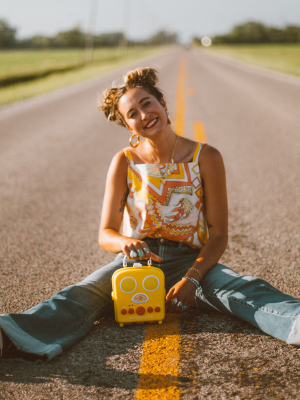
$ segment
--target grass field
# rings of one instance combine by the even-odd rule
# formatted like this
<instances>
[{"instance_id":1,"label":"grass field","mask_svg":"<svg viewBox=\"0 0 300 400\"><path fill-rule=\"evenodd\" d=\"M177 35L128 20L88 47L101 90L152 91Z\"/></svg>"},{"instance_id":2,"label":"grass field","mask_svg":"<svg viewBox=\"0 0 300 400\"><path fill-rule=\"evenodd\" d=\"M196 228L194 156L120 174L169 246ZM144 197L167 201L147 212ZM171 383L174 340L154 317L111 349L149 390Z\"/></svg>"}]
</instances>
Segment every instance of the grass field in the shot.
<instances>
[{"instance_id":1,"label":"grass field","mask_svg":"<svg viewBox=\"0 0 300 400\"><path fill-rule=\"evenodd\" d=\"M85 50L81 49L51 49L49 50L19 50L1 51L0 78L1 79L13 76L21 76L27 74L32 74L54 69L58 69L81 65L85 62ZM122 55L119 48L113 48L109 49L95 49L93 58L94 62L105 62L118 60ZM128 52L132 52L131 48Z\"/></svg>"},{"instance_id":2,"label":"grass field","mask_svg":"<svg viewBox=\"0 0 300 400\"><path fill-rule=\"evenodd\" d=\"M256 66L262 67L289 74L300 76L300 44L259 44L255 45L213 45L205 50L207 51L214 52L221 55L229 56Z\"/></svg>"},{"instance_id":3,"label":"grass field","mask_svg":"<svg viewBox=\"0 0 300 400\"><path fill-rule=\"evenodd\" d=\"M115 69L135 60L166 50L166 48L160 47L154 48L129 48L128 52L122 51L118 48L114 49L96 49L94 52L94 62L71 71L55 73L55 69L60 69L73 66L75 67L83 63L85 58L85 54L83 50L45 50L1 51L0 55L1 59L0 68L0 79L31 74L38 74L44 71L53 70L53 73L45 77L30 81L16 84L1 88L0 93L0 106L28 98L74 84Z\"/></svg>"}]
</instances>

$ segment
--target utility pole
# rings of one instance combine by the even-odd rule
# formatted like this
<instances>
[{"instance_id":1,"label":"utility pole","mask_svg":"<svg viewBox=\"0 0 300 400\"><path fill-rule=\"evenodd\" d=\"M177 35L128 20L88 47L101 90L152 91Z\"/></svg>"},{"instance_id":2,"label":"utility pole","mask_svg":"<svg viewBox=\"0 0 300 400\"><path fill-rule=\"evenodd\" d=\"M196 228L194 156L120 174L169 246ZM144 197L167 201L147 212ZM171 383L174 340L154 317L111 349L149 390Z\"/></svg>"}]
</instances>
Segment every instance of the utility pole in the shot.
<instances>
[{"instance_id":1,"label":"utility pole","mask_svg":"<svg viewBox=\"0 0 300 400\"><path fill-rule=\"evenodd\" d=\"M85 64L89 63L93 61L94 37L96 28L97 15L98 5L98 0L90 0L89 18L89 22L88 31L86 35L85 46Z\"/></svg>"},{"instance_id":2,"label":"utility pole","mask_svg":"<svg viewBox=\"0 0 300 400\"><path fill-rule=\"evenodd\" d=\"M120 55L123 49L126 51L126 57L128 54L128 39L130 24L131 4L131 0L123 0L123 19L122 23L123 29L123 33L124 37L120 39L120 45L119 43L120 49Z\"/></svg>"}]
</instances>

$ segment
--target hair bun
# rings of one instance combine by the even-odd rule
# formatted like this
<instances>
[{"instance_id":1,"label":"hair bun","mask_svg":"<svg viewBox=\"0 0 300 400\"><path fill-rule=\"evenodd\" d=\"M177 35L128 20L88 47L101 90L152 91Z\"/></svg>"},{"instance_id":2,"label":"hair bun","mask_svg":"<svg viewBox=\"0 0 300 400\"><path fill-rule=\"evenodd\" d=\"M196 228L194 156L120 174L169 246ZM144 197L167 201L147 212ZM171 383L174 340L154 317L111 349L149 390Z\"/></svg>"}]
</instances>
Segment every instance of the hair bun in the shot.
<instances>
[{"instance_id":1,"label":"hair bun","mask_svg":"<svg viewBox=\"0 0 300 400\"><path fill-rule=\"evenodd\" d=\"M118 118L116 118L115 109L115 100L118 93L118 89L115 88L111 88L104 91L102 96L103 96L101 100L98 102L98 106L101 111L104 112L105 115L108 120L114 121Z\"/></svg>"},{"instance_id":2,"label":"hair bun","mask_svg":"<svg viewBox=\"0 0 300 400\"><path fill-rule=\"evenodd\" d=\"M135 70L131 71L129 71L125 77L125 86L130 88L131 87L140 87L138 86L145 87L154 87L158 81L157 75L157 71L156 70L152 68L147 67L145 68L139 68Z\"/></svg>"}]
</instances>

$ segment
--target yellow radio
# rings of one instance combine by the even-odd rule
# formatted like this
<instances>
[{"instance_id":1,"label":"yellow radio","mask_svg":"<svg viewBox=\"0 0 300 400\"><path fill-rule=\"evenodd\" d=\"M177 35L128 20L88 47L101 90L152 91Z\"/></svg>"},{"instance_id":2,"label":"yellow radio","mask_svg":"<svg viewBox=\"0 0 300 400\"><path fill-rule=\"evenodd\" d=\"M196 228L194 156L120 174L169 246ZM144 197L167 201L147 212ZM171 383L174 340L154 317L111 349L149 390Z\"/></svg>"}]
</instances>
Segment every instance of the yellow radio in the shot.
<instances>
[{"instance_id":1,"label":"yellow radio","mask_svg":"<svg viewBox=\"0 0 300 400\"><path fill-rule=\"evenodd\" d=\"M115 271L112 277L112 298L114 302L115 319L121 327L125 324L149 322L153 322L157 321L160 325L165 315L165 278L162 270L151 265L151 258L148 262L148 265L144 266L139 263L134 263L133 267L128 267L124 256L123 264L123 268Z\"/></svg>"}]
</instances>

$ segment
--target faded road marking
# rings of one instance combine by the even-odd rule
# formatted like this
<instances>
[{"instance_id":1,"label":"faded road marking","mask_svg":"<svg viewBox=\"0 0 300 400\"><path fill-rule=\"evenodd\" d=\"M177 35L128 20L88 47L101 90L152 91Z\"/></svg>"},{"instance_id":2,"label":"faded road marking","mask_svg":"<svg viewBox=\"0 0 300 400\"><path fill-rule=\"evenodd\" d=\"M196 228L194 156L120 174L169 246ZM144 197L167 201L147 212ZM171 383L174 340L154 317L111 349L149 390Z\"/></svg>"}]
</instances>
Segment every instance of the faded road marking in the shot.
<instances>
[{"instance_id":1,"label":"faded road marking","mask_svg":"<svg viewBox=\"0 0 300 400\"><path fill-rule=\"evenodd\" d=\"M184 102L185 96L184 97L185 92L186 72L186 60L182 59L179 64L179 70L177 88L177 99L176 106L175 119L174 130L177 135L181 136L185 136L184 119L185 106Z\"/></svg>"},{"instance_id":2,"label":"faded road marking","mask_svg":"<svg viewBox=\"0 0 300 400\"><path fill-rule=\"evenodd\" d=\"M207 142L206 136L203 124L199 121L195 121L193 124L194 138L197 142Z\"/></svg>"},{"instance_id":3,"label":"faded road marking","mask_svg":"<svg viewBox=\"0 0 300 400\"><path fill-rule=\"evenodd\" d=\"M162 325L154 324L147 325L140 371L140 375L138 389L136 395L136 400L162 399L167 400L180 400L180 391L178 385L179 366L180 356L180 319L178 315L174 315L167 314Z\"/></svg>"}]
</instances>

